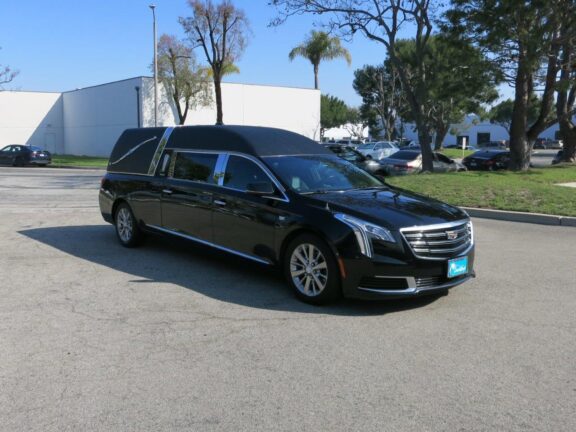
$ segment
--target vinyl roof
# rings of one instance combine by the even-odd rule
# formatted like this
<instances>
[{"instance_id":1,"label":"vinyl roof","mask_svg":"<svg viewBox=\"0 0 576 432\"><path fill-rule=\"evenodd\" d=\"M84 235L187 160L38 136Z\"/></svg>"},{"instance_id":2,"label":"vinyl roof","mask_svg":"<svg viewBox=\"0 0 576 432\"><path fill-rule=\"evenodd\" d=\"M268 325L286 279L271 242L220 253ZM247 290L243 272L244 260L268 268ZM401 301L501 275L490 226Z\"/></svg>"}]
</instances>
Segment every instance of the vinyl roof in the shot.
<instances>
[{"instance_id":1,"label":"vinyl roof","mask_svg":"<svg viewBox=\"0 0 576 432\"><path fill-rule=\"evenodd\" d=\"M331 154L331 152L312 140L296 133L280 129L264 127L248 126L187 126L175 128L168 143L167 148L179 148L221 151L235 151L261 157L281 155L324 154Z\"/></svg>"}]
</instances>

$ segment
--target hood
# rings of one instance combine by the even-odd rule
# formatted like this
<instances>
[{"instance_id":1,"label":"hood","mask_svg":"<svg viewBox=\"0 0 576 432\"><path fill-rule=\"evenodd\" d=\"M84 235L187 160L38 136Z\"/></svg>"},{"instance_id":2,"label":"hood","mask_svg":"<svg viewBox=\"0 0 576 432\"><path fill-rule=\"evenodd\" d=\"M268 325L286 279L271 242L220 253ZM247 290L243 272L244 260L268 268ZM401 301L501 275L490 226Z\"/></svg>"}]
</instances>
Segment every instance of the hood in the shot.
<instances>
[{"instance_id":1,"label":"hood","mask_svg":"<svg viewBox=\"0 0 576 432\"><path fill-rule=\"evenodd\" d=\"M356 190L340 192L329 192L307 195L307 198L314 200L318 205L324 207L328 204L331 211L345 213L394 230L406 227L445 223L469 218L464 212L456 207L403 190L389 187L391 188Z\"/></svg>"}]
</instances>

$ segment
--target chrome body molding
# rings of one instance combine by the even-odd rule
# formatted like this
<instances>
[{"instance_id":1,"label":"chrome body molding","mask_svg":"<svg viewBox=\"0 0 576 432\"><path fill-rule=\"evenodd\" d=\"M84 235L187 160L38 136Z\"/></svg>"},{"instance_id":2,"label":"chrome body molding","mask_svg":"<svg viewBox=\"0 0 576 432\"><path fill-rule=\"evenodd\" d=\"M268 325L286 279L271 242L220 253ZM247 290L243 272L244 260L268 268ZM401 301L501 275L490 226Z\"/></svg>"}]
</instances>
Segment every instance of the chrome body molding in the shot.
<instances>
[{"instance_id":1,"label":"chrome body molding","mask_svg":"<svg viewBox=\"0 0 576 432\"><path fill-rule=\"evenodd\" d=\"M148 172L148 175L151 176L155 175L156 170L168 141L171 134L175 127L167 127L164 133L159 142L156 150L152 158Z\"/></svg>"},{"instance_id":2,"label":"chrome body molding","mask_svg":"<svg viewBox=\"0 0 576 432\"><path fill-rule=\"evenodd\" d=\"M262 258L257 257L247 254L228 248L224 247L208 241L199 239L195 237L184 234L180 232L155 225L146 225L146 227L183 238L189 240L227 252L244 258L249 259L262 264L271 265L271 262Z\"/></svg>"},{"instance_id":3,"label":"chrome body molding","mask_svg":"<svg viewBox=\"0 0 576 432\"><path fill-rule=\"evenodd\" d=\"M117 164L132 154L142 146L147 143L153 141L158 138L155 136L142 142L138 144L132 148L122 156L116 160L112 162L109 162L109 166Z\"/></svg>"},{"instance_id":4,"label":"chrome body molding","mask_svg":"<svg viewBox=\"0 0 576 432\"><path fill-rule=\"evenodd\" d=\"M394 277L394 278L405 279L407 282L408 288L401 290L392 290L373 288L358 287L358 290L379 294L392 295L414 295L425 292L452 288L469 280L475 276L473 273L453 281L449 281L439 285L423 287L417 287L415 277L408 276L404 277ZM386 278L392 278L388 276L382 276Z\"/></svg>"},{"instance_id":5,"label":"chrome body molding","mask_svg":"<svg viewBox=\"0 0 576 432\"><path fill-rule=\"evenodd\" d=\"M285 202L290 202L290 200L286 193L286 189L267 166L262 161L255 157L243 153L230 151L194 150L178 148L173 148L172 150L174 154L181 153L189 153L210 154L219 155L214 170L214 175L215 185L221 188L241 192L246 192L246 191L234 188L228 187L224 185L224 176L228 161L230 156L238 156L249 160L256 164L259 168L263 170L270 180L282 194L282 197L266 196L262 198ZM206 184L203 182L196 182L192 180L186 180L178 179L181 181L187 181L195 183ZM173 167L172 165L170 172L169 179L173 171ZM172 164L176 159L174 156Z\"/></svg>"}]
</instances>

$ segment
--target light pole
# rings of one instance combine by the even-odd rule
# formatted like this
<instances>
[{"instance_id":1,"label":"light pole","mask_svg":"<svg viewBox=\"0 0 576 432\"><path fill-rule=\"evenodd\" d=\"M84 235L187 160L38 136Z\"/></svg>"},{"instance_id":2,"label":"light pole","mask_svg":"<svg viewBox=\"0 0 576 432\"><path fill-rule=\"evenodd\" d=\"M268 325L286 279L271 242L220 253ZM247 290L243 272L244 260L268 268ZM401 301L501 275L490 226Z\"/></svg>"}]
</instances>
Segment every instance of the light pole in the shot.
<instances>
[{"instance_id":1,"label":"light pole","mask_svg":"<svg viewBox=\"0 0 576 432\"><path fill-rule=\"evenodd\" d=\"M156 18L155 11L156 5L152 4L149 6L152 11L153 17L153 31L154 53L154 126L157 127L158 123L158 74L157 51L157 46L156 23Z\"/></svg>"}]
</instances>

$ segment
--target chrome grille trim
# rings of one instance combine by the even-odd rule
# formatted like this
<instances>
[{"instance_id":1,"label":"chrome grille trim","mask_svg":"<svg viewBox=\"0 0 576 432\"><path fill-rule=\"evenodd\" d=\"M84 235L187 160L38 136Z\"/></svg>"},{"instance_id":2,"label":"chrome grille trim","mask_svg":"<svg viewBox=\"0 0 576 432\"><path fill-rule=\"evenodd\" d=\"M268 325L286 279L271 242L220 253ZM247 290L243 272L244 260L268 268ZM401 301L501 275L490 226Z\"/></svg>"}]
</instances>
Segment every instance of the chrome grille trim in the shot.
<instances>
[{"instance_id":1,"label":"chrome grille trim","mask_svg":"<svg viewBox=\"0 0 576 432\"><path fill-rule=\"evenodd\" d=\"M467 253L473 247L473 230L471 221L467 219L449 223L433 225L408 227L400 229L402 235L410 247L415 256L419 258L433 260L445 260L461 254ZM448 233L457 237L452 239L448 239Z\"/></svg>"}]
</instances>

